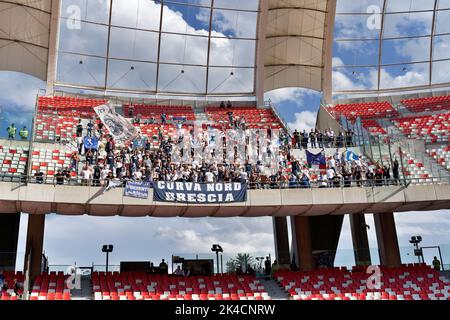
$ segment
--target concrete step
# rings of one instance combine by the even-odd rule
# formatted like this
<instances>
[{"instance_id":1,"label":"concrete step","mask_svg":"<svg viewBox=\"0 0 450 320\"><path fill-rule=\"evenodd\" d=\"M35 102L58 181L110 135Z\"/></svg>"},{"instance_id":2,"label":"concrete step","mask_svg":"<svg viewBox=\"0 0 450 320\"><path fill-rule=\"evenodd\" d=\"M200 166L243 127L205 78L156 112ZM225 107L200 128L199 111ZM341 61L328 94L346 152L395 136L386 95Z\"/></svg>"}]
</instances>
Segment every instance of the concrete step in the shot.
<instances>
[{"instance_id":1,"label":"concrete step","mask_svg":"<svg viewBox=\"0 0 450 320\"><path fill-rule=\"evenodd\" d=\"M93 299L92 290L92 285L91 278L88 274L87 276L83 275L82 277L81 275L81 289L76 290L72 290L72 300L91 300Z\"/></svg>"},{"instance_id":2,"label":"concrete step","mask_svg":"<svg viewBox=\"0 0 450 320\"><path fill-rule=\"evenodd\" d=\"M288 294L275 280L270 279L260 279L261 282L264 286L272 300L289 300L290 298Z\"/></svg>"}]
</instances>

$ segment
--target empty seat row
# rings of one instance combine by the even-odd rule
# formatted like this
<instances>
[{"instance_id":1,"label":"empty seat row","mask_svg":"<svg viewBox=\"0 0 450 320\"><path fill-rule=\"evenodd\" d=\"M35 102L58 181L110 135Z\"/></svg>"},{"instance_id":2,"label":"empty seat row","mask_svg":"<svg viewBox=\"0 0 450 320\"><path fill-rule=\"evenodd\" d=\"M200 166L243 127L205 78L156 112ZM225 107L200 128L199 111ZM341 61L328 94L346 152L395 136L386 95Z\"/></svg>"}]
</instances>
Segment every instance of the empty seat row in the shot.
<instances>
[{"instance_id":1,"label":"empty seat row","mask_svg":"<svg viewBox=\"0 0 450 320\"><path fill-rule=\"evenodd\" d=\"M378 119L398 116L399 114L392 106L389 102L371 102L369 103L339 104L333 107L329 107L328 109L333 116L337 119L339 119L341 115L345 116L348 120L354 120L359 117L362 119Z\"/></svg>"},{"instance_id":2,"label":"empty seat row","mask_svg":"<svg viewBox=\"0 0 450 320\"><path fill-rule=\"evenodd\" d=\"M397 127L409 138L414 139L423 139L427 142L432 143L439 141L449 141L450 137L450 113L446 114L436 114L424 116L401 118L395 120L394 122Z\"/></svg>"},{"instance_id":3,"label":"empty seat row","mask_svg":"<svg viewBox=\"0 0 450 320\"><path fill-rule=\"evenodd\" d=\"M320 269L310 272L296 272L281 270L275 273L275 277L281 287L285 289L294 300L446 300L450 298L450 285L447 279L431 268L422 264L410 265L391 269L380 267L380 275L379 282L368 280L371 274L366 273L365 268L356 268L351 271L341 268Z\"/></svg>"},{"instance_id":4,"label":"empty seat row","mask_svg":"<svg viewBox=\"0 0 450 320\"><path fill-rule=\"evenodd\" d=\"M440 165L444 167L448 170L450 171L450 145L445 145L447 146L442 146L438 148L428 149L427 152L431 157L437 161Z\"/></svg>"},{"instance_id":5,"label":"empty seat row","mask_svg":"<svg viewBox=\"0 0 450 320\"><path fill-rule=\"evenodd\" d=\"M165 275L149 275L145 273L138 272L110 273L96 272L92 274L92 282L95 300L269 300L270 298L263 285L256 278L249 276L235 276L229 275L184 277Z\"/></svg>"},{"instance_id":6,"label":"empty seat row","mask_svg":"<svg viewBox=\"0 0 450 320\"><path fill-rule=\"evenodd\" d=\"M2 179L6 177L11 178L15 180L20 180L20 177L27 173L27 163L29 155L29 148L15 147L0 146L0 176Z\"/></svg>"},{"instance_id":7,"label":"empty seat row","mask_svg":"<svg viewBox=\"0 0 450 320\"><path fill-rule=\"evenodd\" d=\"M435 97L416 98L403 100L401 102L406 108L412 112L417 112L415 113L433 111L446 110L450 110L450 96L439 96Z\"/></svg>"},{"instance_id":8,"label":"empty seat row","mask_svg":"<svg viewBox=\"0 0 450 320\"><path fill-rule=\"evenodd\" d=\"M64 274L63 272L51 272L49 273L44 273L40 275L36 278L32 287L30 291L29 300L71 300L71 291L68 285L68 281L69 276Z\"/></svg>"}]
</instances>

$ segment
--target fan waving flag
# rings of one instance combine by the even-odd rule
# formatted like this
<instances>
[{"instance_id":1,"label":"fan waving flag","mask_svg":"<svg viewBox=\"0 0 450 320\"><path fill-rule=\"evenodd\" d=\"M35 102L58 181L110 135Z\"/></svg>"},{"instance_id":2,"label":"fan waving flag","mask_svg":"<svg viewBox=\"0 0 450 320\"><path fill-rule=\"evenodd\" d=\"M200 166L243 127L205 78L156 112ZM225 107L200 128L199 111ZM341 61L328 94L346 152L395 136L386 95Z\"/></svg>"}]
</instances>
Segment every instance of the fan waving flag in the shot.
<instances>
[{"instance_id":1,"label":"fan waving flag","mask_svg":"<svg viewBox=\"0 0 450 320\"><path fill-rule=\"evenodd\" d=\"M350 162L359 160L359 157L352 151L347 151L346 154L345 158L347 159L345 160Z\"/></svg>"},{"instance_id":2,"label":"fan waving flag","mask_svg":"<svg viewBox=\"0 0 450 320\"><path fill-rule=\"evenodd\" d=\"M324 153L323 152L316 154L314 154L308 151L306 151L308 166L310 167L317 166L321 169L326 169L326 158Z\"/></svg>"}]
</instances>

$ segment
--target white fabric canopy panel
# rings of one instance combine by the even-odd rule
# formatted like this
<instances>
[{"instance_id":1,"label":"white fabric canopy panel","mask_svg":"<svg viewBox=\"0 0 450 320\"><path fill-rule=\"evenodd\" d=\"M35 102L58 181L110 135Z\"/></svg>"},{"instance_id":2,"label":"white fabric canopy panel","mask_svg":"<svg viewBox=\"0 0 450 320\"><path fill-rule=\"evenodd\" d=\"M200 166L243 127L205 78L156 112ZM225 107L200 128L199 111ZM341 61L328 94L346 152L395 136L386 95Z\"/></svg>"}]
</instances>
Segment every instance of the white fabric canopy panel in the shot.
<instances>
[{"instance_id":1,"label":"white fabric canopy panel","mask_svg":"<svg viewBox=\"0 0 450 320\"><path fill-rule=\"evenodd\" d=\"M264 58L265 72L265 91L286 87L303 87L319 91L323 90L323 78L325 53L324 51L327 27L327 11L330 0L270 0L268 4L267 19L265 39L265 54Z\"/></svg>"},{"instance_id":2,"label":"white fabric canopy panel","mask_svg":"<svg viewBox=\"0 0 450 320\"><path fill-rule=\"evenodd\" d=\"M46 80L49 42L51 11L51 0L10 0L8 1L0 1L0 70L5 70L25 73L36 77L42 80Z\"/></svg>"}]
</instances>

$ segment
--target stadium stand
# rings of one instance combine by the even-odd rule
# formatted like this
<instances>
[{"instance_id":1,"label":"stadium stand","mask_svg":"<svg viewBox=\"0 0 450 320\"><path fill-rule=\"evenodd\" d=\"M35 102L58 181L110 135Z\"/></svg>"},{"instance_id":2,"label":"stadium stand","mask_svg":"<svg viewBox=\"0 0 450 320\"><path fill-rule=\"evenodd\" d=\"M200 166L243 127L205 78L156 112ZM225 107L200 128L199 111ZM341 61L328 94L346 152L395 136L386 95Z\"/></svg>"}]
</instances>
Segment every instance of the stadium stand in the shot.
<instances>
[{"instance_id":1,"label":"stadium stand","mask_svg":"<svg viewBox=\"0 0 450 320\"><path fill-rule=\"evenodd\" d=\"M410 111L415 113L444 110L450 110L450 96L446 96L428 97L423 98L405 99L400 102Z\"/></svg>"},{"instance_id":2,"label":"stadium stand","mask_svg":"<svg viewBox=\"0 0 450 320\"><path fill-rule=\"evenodd\" d=\"M180 117L184 118L188 121L195 121L195 115L192 107L188 106L174 106L156 105L132 104L132 108L130 104L123 104L123 113L125 117L130 118L140 115L142 119L154 118L158 120L158 122L161 117L161 115L166 114L167 120L171 120L174 118ZM130 115L130 111L132 112Z\"/></svg>"},{"instance_id":3,"label":"stadium stand","mask_svg":"<svg viewBox=\"0 0 450 320\"><path fill-rule=\"evenodd\" d=\"M4 146L0 145L0 153L1 175L3 180L8 179L12 179L12 181L20 181L20 177L27 174L27 164L29 153L28 148L24 147L18 147Z\"/></svg>"},{"instance_id":4,"label":"stadium stand","mask_svg":"<svg viewBox=\"0 0 450 320\"><path fill-rule=\"evenodd\" d=\"M271 109L258 109L255 107L234 107L230 109L226 109L218 107L207 107L205 111L209 119L212 123L211 127L222 130L230 128L230 123L228 113L230 110L233 114L233 118L244 118L246 127L250 129L279 129L284 128L280 120L279 120Z\"/></svg>"},{"instance_id":5,"label":"stadium stand","mask_svg":"<svg viewBox=\"0 0 450 320\"><path fill-rule=\"evenodd\" d=\"M106 103L106 100L102 100L86 98L78 98L54 96L55 97L45 96L38 98L37 107L36 124L35 141L45 142L50 141L56 141L67 142L75 139L76 125L80 119L90 119L95 118L96 114L93 108Z\"/></svg>"},{"instance_id":6,"label":"stadium stand","mask_svg":"<svg viewBox=\"0 0 450 320\"><path fill-rule=\"evenodd\" d=\"M410 139L424 139L428 142L433 143L439 141L450 141L450 114L444 114L440 113L426 116L402 118L396 119L394 121L395 125Z\"/></svg>"},{"instance_id":7,"label":"stadium stand","mask_svg":"<svg viewBox=\"0 0 450 320\"><path fill-rule=\"evenodd\" d=\"M253 277L247 275L239 276L228 275L185 277L162 275L149 275L145 273L135 272L112 273L94 272L92 275L92 282L95 300L271 300L260 281Z\"/></svg>"},{"instance_id":8,"label":"stadium stand","mask_svg":"<svg viewBox=\"0 0 450 320\"><path fill-rule=\"evenodd\" d=\"M11 300L11 301L20 299L20 297L23 293L24 284L25 278L22 272L17 272L17 273L9 271L3 271L2 274L4 278L3 283L4 288L0 288L0 294L1 292L0 300L5 301Z\"/></svg>"},{"instance_id":9,"label":"stadium stand","mask_svg":"<svg viewBox=\"0 0 450 320\"><path fill-rule=\"evenodd\" d=\"M376 136L379 136L387 134L386 130L375 120L364 119L363 121L362 119L362 125L372 134Z\"/></svg>"},{"instance_id":10,"label":"stadium stand","mask_svg":"<svg viewBox=\"0 0 450 320\"><path fill-rule=\"evenodd\" d=\"M52 178L53 178L58 170L63 170L71 167L71 160L75 150L71 151L62 149L54 149L36 148L32 150L31 161L31 175L35 175L38 170L44 174L48 178L48 182L51 183L53 182ZM72 176L77 176L77 174L73 171Z\"/></svg>"},{"instance_id":11,"label":"stadium stand","mask_svg":"<svg viewBox=\"0 0 450 320\"><path fill-rule=\"evenodd\" d=\"M447 279L441 276L440 273L423 264L413 264L391 269L380 267L381 273L381 284L380 288L370 287L376 282L368 280L370 275L366 273L364 267L354 267L351 272L345 268L320 269L310 272L277 271L274 276L278 282L290 295L295 300L447 300L450 296L450 285Z\"/></svg>"},{"instance_id":12,"label":"stadium stand","mask_svg":"<svg viewBox=\"0 0 450 320\"><path fill-rule=\"evenodd\" d=\"M350 120L354 120L359 117L362 119L378 119L398 116L398 113L392 106L389 102L372 102L368 103L341 104L339 104L333 107L330 107L329 110L338 120L341 114Z\"/></svg>"},{"instance_id":13,"label":"stadium stand","mask_svg":"<svg viewBox=\"0 0 450 320\"><path fill-rule=\"evenodd\" d=\"M412 179L412 183L417 182L417 183L422 182L429 183L433 182L433 175L427 169L422 162L417 161L414 157L407 153L403 153L403 156L406 162L404 169L404 176L408 179Z\"/></svg>"},{"instance_id":14,"label":"stadium stand","mask_svg":"<svg viewBox=\"0 0 450 320\"><path fill-rule=\"evenodd\" d=\"M434 159L442 166L448 170L450 171L450 146L448 145L446 146L440 146L439 148L435 148L427 150L427 153Z\"/></svg>"},{"instance_id":15,"label":"stadium stand","mask_svg":"<svg viewBox=\"0 0 450 320\"><path fill-rule=\"evenodd\" d=\"M71 300L71 294L66 282L69 276L64 274L63 272L51 272L49 273L44 273L37 277L35 280L31 290L29 300Z\"/></svg>"}]
</instances>

